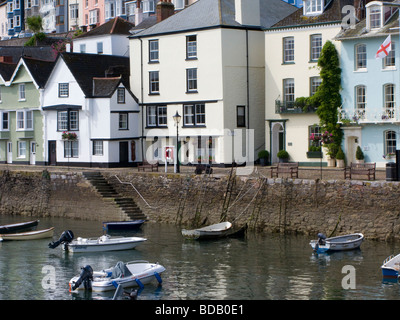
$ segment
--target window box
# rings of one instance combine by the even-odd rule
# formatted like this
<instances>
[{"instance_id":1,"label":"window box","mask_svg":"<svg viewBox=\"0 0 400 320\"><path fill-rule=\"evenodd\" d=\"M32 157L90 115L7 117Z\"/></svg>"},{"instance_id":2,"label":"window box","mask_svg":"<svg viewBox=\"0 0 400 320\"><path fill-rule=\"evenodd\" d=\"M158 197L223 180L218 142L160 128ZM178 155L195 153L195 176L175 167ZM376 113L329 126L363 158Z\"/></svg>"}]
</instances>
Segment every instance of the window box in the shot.
<instances>
[{"instance_id":1,"label":"window box","mask_svg":"<svg viewBox=\"0 0 400 320\"><path fill-rule=\"evenodd\" d=\"M308 151L307 154L307 158L322 158L322 152L320 151Z\"/></svg>"}]
</instances>

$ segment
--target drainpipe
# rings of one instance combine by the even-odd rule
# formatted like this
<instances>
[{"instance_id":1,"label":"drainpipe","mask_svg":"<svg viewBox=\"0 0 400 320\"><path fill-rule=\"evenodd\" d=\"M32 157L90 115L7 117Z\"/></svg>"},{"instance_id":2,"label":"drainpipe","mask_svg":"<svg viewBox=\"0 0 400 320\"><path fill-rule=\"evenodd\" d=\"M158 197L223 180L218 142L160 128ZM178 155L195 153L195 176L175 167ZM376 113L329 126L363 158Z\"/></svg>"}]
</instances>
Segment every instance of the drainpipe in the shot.
<instances>
[{"instance_id":1,"label":"drainpipe","mask_svg":"<svg viewBox=\"0 0 400 320\"><path fill-rule=\"evenodd\" d=\"M141 62L141 71L140 69L141 75L141 96L140 100L141 108L141 148L142 156L142 160L143 162L145 158L144 153L144 113L143 96L144 98L143 91L143 43L141 38L139 38L140 42L140 46L141 58L140 56Z\"/></svg>"}]
</instances>

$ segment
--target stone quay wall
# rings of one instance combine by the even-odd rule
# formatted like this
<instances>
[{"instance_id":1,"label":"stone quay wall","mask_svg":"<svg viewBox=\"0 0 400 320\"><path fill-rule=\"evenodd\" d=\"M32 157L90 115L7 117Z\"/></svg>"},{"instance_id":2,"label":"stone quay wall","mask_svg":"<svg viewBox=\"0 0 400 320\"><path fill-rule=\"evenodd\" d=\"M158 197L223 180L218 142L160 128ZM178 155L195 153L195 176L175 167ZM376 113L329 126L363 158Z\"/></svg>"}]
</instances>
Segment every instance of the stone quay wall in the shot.
<instances>
[{"instance_id":1,"label":"stone quay wall","mask_svg":"<svg viewBox=\"0 0 400 320\"><path fill-rule=\"evenodd\" d=\"M115 170L101 172L121 195L134 198L139 206L151 222L174 223L186 228L216 223L225 215L227 220L235 223L240 226L247 222L250 231L290 233L299 233L315 237L319 231L329 235L335 228L338 234L362 232L367 239L390 240L400 240L400 183L380 181L291 179L239 176L229 179L229 174L220 176L125 172ZM51 216L100 221L107 220L120 220L122 217L120 209L99 194L83 176L81 172L60 173L9 171L0 171L0 214L31 216L40 217Z\"/></svg>"}]
</instances>

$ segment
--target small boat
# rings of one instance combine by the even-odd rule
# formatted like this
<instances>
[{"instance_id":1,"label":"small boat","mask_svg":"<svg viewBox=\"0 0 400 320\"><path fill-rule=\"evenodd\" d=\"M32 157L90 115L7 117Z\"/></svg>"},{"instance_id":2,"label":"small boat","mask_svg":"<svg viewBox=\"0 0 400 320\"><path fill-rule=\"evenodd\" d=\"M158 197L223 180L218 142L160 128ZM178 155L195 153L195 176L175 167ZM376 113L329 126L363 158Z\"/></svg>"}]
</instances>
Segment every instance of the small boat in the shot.
<instances>
[{"instance_id":1,"label":"small boat","mask_svg":"<svg viewBox=\"0 0 400 320\"><path fill-rule=\"evenodd\" d=\"M20 231L26 231L31 230L36 226L38 225L39 221L40 220L33 220L35 221L31 221L19 223L4 225L0 226L0 234L14 233Z\"/></svg>"},{"instance_id":2,"label":"small boat","mask_svg":"<svg viewBox=\"0 0 400 320\"><path fill-rule=\"evenodd\" d=\"M136 237L112 237L108 235L104 235L96 239L86 238L79 237L70 243L65 243L63 247L64 251L75 252L95 252L102 251L100 252L109 251L113 251L133 249L138 245L146 241L146 238Z\"/></svg>"},{"instance_id":3,"label":"small boat","mask_svg":"<svg viewBox=\"0 0 400 320\"><path fill-rule=\"evenodd\" d=\"M48 238L52 237L54 233L54 227L51 227L51 228L40 230L24 232L20 233L6 234L0 234L0 239L1 237L4 241L13 240L34 240Z\"/></svg>"},{"instance_id":4,"label":"small boat","mask_svg":"<svg viewBox=\"0 0 400 320\"><path fill-rule=\"evenodd\" d=\"M146 220L131 220L129 221L115 221L103 222L103 230L107 231L122 230L136 230L140 228Z\"/></svg>"},{"instance_id":5,"label":"small boat","mask_svg":"<svg viewBox=\"0 0 400 320\"><path fill-rule=\"evenodd\" d=\"M361 244L364 239L363 233L357 233L340 236L328 238L320 232L318 235L318 240L310 240L310 244L313 250L319 253L334 251L341 251L357 249L361 246Z\"/></svg>"},{"instance_id":6,"label":"small boat","mask_svg":"<svg viewBox=\"0 0 400 320\"><path fill-rule=\"evenodd\" d=\"M165 271L165 268L161 265L157 263L150 263L147 261L134 261L125 263L120 261L113 267L99 271L93 271L90 265L85 266L82 270L79 276L73 277L69 282L70 291L76 291L74 290L84 289L96 291L108 291L116 289L119 286L126 288L136 286L143 288L144 285L156 279L161 285L162 281L160 274Z\"/></svg>"},{"instance_id":7,"label":"small boat","mask_svg":"<svg viewBox=\"0 0 400 320\"><path fill-rule=\"evenodd\" d=\"M384 278L395 278L397 279L399 275L400 265L400 254L396 255L397 256L392 255L385 259L381 267L382 271L382 274Z\"/></svg>"},{"instance_id":8,"label":"small boat","mask_svg":"<svg viewBox=\"0 0 400 320\"><path fill-rule=\"evenodd\" d=\"M189 239L196 239L194 240L203 239L211 239L225 237L232 233L231 232L232 224L229 222L223 222L221 223L215 224L197 229L189 230L183 229L181 232L184 238Z\"/></svg>"}]
</instances>

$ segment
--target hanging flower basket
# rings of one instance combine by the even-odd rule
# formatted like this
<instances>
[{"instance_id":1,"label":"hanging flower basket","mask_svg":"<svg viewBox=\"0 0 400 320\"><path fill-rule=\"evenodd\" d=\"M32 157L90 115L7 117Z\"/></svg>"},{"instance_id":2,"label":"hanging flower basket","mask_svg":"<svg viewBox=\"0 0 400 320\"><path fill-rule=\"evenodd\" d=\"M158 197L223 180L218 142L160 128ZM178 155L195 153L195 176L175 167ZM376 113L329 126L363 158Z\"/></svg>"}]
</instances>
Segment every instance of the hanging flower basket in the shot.
<instances>
[{"instance_id":1,"label":"hanging flower basket","mask_svg":"<svg viewBox=\"0 0 400 320\"><path fill-rule=\"evenodd\" d=\"M77 134L73 132L69 132L65 131L62 134L62 138L63 140L67 140L72 141L77 140Z\"/></svg>"}]
</instances>

